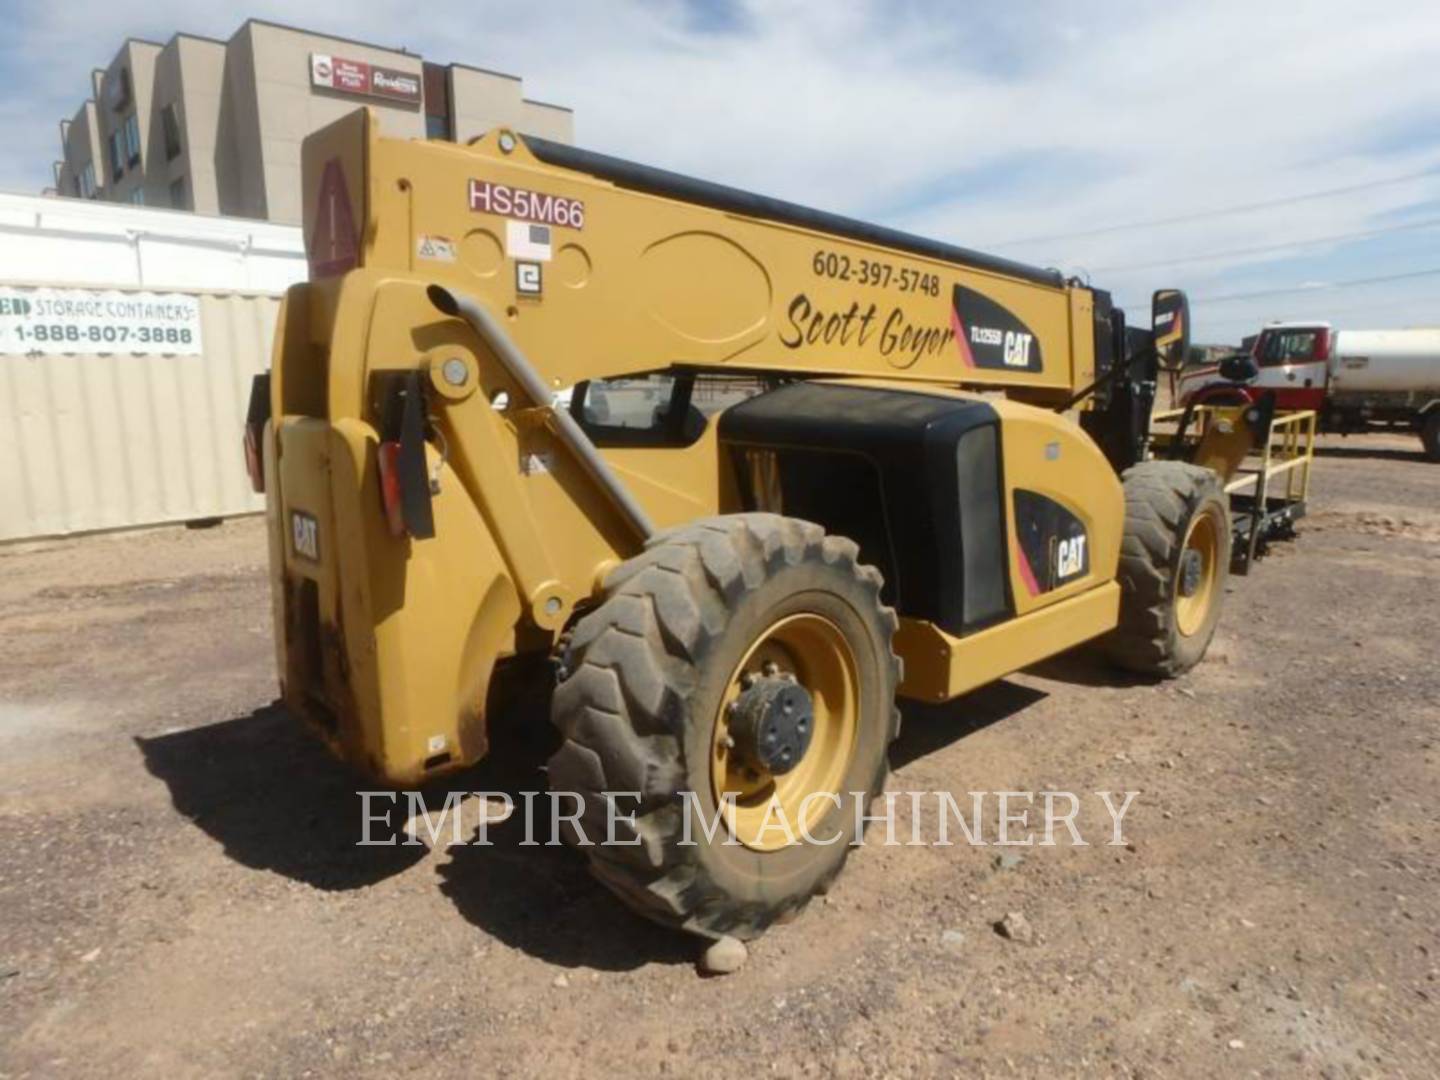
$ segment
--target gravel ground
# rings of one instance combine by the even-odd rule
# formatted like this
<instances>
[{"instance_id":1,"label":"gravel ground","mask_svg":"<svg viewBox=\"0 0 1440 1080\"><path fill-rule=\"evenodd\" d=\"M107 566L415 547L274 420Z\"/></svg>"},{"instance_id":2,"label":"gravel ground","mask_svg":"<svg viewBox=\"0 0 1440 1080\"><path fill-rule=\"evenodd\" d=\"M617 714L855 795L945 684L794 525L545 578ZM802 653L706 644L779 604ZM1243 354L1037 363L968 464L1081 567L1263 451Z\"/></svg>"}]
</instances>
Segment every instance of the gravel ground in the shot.
<instances>
[{"instance_id":1,"label":"gravel ground","mask_svg":"<svg viewBox=\"0 0 1440 1080\"><path fill-rule=\"evenodd\" d=\"M495 845L356 847L361 782L334 763L276 707L262 531L256 520L0 548L0 1076L527 1074L825 1075L1433 1076L1440 1072L1439 676L1434 661L1440 609L1440 468L1420 461L1413 439L1327 440L1302 533L1233 585L1209 661L1178 682L1157 686L1115 678L1081 650L939 708L908 709L892 788L941 792L1075 790L1087 845L1014 848L866 845L829 896L757 943L740 974L698 977L695 945L631 917L562 849L520 847L513 827L492 829ZM510 715L493 757L453 786L475 790L539 788L535 704ZM1118 848L1093 792L1138 790ZM1014 941L994 929L1011 912L1028 924Z\"/></svg>"}]
</instances>

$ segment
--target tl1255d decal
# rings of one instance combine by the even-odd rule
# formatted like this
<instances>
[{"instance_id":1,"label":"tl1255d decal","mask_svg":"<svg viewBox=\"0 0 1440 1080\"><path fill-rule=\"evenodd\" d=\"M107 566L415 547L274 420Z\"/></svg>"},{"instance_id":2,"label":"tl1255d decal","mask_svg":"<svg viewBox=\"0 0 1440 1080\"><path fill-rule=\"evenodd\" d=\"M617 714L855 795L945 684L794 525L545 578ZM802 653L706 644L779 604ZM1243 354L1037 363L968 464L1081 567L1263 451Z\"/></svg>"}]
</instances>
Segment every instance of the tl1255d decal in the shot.
<instances>
[{"instance_id":1,"label":"tl1255d decal","mask_svg":"<svg viewBox=\"0 0 1440 1080\"><path fill-rule=\"evenodd\" d=\"M1040 342L1027 325L1002 305L972 289L956 284L953 289L951 320L964 364L975 368L1035 373L1044 370Z\"/></svg>"}]
</instances>

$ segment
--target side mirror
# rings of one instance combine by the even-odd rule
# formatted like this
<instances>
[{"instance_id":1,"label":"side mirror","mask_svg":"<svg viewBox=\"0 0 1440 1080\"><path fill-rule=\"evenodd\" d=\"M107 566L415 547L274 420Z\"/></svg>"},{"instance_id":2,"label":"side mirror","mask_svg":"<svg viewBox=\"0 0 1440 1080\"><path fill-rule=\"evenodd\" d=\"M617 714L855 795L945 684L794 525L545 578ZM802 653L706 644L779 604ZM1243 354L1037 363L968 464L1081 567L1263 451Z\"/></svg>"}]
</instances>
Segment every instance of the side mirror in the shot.
<instances>
[{"instance_id":1,"label":"side mirror","mask_svg":"<svg viewBox=\"0 0 1440 1080\"><path fill-rule=\"evenodd\" d=\"M1225 357L1220 360L1218 367L1219 374L1224 380L1234 383L1247 383L1254 379L1258 376L1258 367L1254 359L1249 354L1238 353Z\"/></svg>"},{"instance_id":2,"label":"side mirror","mask_svg":"<svg viewBox=\"0 0 1440 1080\"><path fill-rule=\"evenodd\" d=\"M1152 298L1152 328L1158 364L1162 370L1178 370L1183 364L1188 352L1190 340L1190 322L1187 297L1182 290L1167 289L1155 291Z\"/></svg>"}]
</instances>

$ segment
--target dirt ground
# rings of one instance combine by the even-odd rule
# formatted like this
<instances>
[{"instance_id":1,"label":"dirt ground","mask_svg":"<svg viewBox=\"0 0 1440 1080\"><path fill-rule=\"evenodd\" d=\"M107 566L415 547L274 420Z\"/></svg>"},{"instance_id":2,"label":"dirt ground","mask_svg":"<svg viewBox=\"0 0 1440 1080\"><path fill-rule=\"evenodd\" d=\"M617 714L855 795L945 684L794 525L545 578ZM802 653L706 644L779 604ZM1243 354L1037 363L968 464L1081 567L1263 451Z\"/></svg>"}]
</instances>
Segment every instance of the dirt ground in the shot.
<instances>
[{"instance_id":1,"label":"dirt ground","mask_svg":"<svg viewBox=\"0 0 1440 1080\"><path fill-rule=\"evenodd\" d=\"M939 708L907 709L892 787L928 791L1137 791L1119 848L1086 807L1089 847L864 847L829 896L755 944L743 971L721 979L697 976L695 945L631 917L564 848L522 847L509 825L493 830L494 847L358 847L360 781L335 764L276 707L262 531L254 519L204 531L169 529L0 549L0 1075L645 1075L1432 1076L1440 1074L1440 672L1440 467L1421 462L1413 438L1331 441L1317 465L1311 517L1245 580L1235 580L1209 661L1174 684L1128 684L1081 651ZM542 788L528 741L504 737L493 758L454 786L474 790ZM1029 944L1003 938L992 924L1018 911L1035 930ZM538 707L509 722L543 725Z\"/></svg>"}]
</instances>

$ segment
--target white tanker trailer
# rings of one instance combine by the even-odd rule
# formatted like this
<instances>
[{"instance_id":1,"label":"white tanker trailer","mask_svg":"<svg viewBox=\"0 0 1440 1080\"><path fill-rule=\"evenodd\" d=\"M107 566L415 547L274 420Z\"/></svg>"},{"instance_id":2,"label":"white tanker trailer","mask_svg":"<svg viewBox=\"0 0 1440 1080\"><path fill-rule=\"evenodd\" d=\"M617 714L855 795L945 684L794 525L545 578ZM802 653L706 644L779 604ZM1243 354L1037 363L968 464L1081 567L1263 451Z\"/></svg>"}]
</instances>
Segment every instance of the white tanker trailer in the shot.
<instances>
[{"instance_id":1,"label":"white tanker trailer","mask_svg":"<svg viewBox=\"0 0 1440 1080\"><path fill-rule=\"evenodd\" d=\"M1208 365L1182 372L1176 389L1178 405L1258 399L1265 391L1275 391L1277 410L1313 409L1319 414L1321 430L1345 433L1393 429L1414 430L1420 437L1429 460L1440 462L1440 329L1380 330L1336 330L1326 322L1287 322L1270 324L1262 330L1249 354L1254 363L1254 375L1237 383L1221 373L1221 365ZM1225 364L1230 375L1237 369Z\"/></svg>"}]
</instances>

